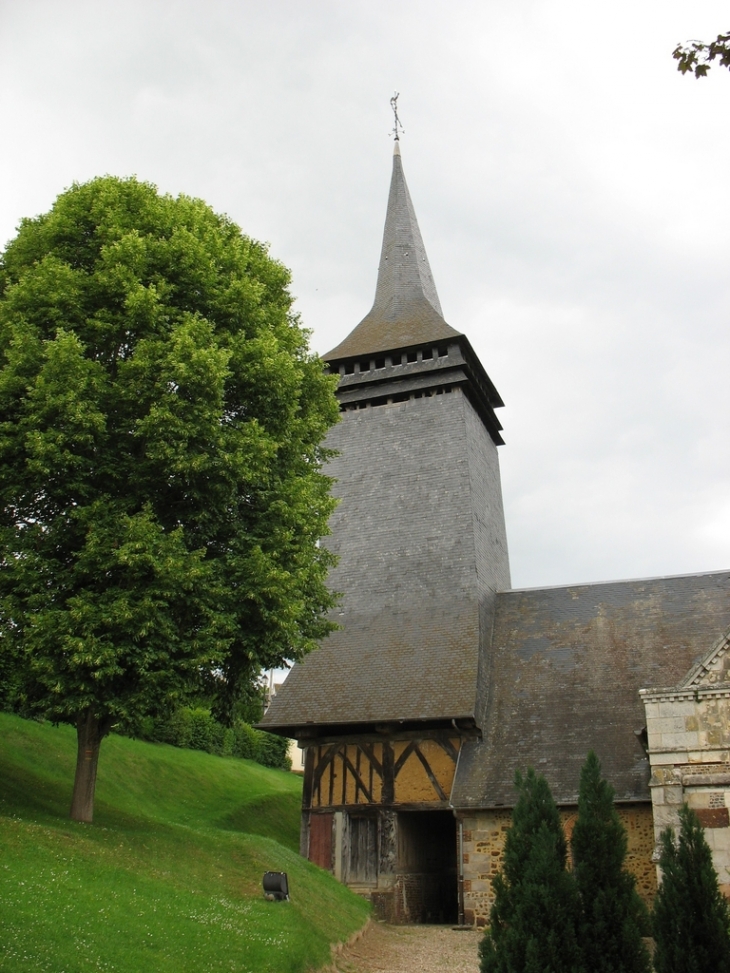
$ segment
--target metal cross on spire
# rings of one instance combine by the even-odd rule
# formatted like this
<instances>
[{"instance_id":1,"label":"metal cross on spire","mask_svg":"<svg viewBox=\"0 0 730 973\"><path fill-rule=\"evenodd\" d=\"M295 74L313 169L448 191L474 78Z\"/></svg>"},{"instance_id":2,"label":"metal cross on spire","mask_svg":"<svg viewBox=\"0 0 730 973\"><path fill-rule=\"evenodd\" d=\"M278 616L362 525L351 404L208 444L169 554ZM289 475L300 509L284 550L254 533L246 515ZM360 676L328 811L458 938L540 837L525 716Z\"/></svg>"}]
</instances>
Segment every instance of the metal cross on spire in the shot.
<instances>
[{"instance_id":1,"label":"metal cross on spire","mask_svg":"<svg viewBox=\"0 0 730 973\"><path fill-rule=\"evenodd\" d=\"M394 138L397 142L399 139L399 129L404 133L404 129L398 115L398 109L397 102L399 95L397 91L390 100L390 104L394 114L394 121L393 132Z\"/></svg>"}]
</instances>

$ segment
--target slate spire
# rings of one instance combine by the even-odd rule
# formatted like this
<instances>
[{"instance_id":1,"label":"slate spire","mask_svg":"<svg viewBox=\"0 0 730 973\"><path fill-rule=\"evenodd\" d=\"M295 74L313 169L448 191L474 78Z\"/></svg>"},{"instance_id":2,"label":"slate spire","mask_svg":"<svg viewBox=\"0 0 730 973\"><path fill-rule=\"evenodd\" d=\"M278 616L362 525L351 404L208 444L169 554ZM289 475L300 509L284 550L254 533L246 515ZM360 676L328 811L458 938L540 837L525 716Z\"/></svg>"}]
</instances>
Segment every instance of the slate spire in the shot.
<instances>
[{"instance_id":1,"label":"slate spire","mask_svg":"<svg viewBox=\"0 0 730 973\"><path fill-rule=\"evenodd\" d=\"M426 299L439 316L443 314L405 177L400 153L399 140L394 142L393 167L374 304L374 308L386 313L394 306L406 306L410 303Z\"/></svg>"},{"instance_id":2,"label":"slate spire","mask_svg":"<svg viewBox=\"0 0 730 973\"><path fill-rule=\"evenodd\" d=\"M370 312L340 345L324 356L328 360L387 351L456 337L460 334L446 323L443 314L403 170L399 144L397 139L394 145L393 166L374 304Z\"/></svg>"}]
</instances>

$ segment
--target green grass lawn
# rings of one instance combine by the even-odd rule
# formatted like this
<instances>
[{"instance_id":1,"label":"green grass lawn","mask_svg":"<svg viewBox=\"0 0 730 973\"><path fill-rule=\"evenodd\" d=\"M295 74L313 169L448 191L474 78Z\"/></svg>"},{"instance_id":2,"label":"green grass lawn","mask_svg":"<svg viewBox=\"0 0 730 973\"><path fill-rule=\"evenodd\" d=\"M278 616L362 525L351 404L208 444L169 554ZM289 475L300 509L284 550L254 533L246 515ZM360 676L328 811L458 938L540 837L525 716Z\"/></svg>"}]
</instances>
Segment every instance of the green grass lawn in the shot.
<instances>
[{"instance_id":1,"label":"green grass lawn","mask_svg":"<svg viewBox=\"0 0 730 973\"><path fill-rule=\"evenodd\" d=\"M329 962L329 944L346 938L366 921L368 905L297 854L301 780L290 773L266 769L255 763L110 736L102 745L93 825L79 825L68 820L76 747L75 732L70 728L39 724L0 713L0 970L4 973L79 973L98 970L119 973L231 973L298 973ZM267 903L261 893L261 876L268 869L288 872L291 902Z\"/></svg>"}]
</instances>

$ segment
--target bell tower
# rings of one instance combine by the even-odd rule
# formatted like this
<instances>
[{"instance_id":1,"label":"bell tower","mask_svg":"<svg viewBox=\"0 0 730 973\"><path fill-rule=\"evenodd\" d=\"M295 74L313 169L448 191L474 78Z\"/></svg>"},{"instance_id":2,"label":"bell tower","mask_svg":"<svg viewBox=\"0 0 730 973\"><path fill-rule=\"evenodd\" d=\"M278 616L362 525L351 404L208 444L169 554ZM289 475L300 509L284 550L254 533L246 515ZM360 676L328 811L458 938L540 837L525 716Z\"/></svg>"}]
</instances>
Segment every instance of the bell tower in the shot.
<instances>
[{"instance_id":1,"label":"bell tower","mask_svg":"<svg viewBox=\"0 0 730 973\"><path fill-rule=\"evenodd\" d=\"M340 503L331 520L331 534L325 542L340 558L330 577L331 588L342 593L341 605L334 617L341 627L291 673L265 720L266 725L285 720L292 731L336 725L451 723L478 726L477 677L491 624L495 592L511 587L497 448L503 442L495 410L504 404L466 337L445 321L404 174L399 144L396 140L376 292L372 309L341 343L323 357L340 377L338 395L343 419L328 435L327 445L338 452L328 465Z\"/></svg>"},{"instance_id":2,"label":"bell tower","mask_svg":"<svg viewBox=\"0 0 730 973\"><path fill-rule=\"evenodd\" d=\"M490 643L497 592L511 587L497 448L502 441L496 410L503 403L466 337L445 321L403 171L398 140L396 144L374 306L352 332L323 358L337 375L341 420L329 433L326 445L336 452L327 465L339 500L325 544L339 557L329 582L342 599L333 617L340 627L291 672L265 715L262 728L296 738L306 751L301 853L363 891L369 889L379 915L392 921L456 921L456 825L449 799L462 743L480 738L490 673ZM437 846L441 859L429 858Z\"/></svg>"},{"instance_id":3,"label":"bell tower","mask_svg":"<svg viewBox=\"0 0 730 973\"><path fill-rule=\"evenodd\" d=\"M504 404L465 336L446 324L405 178L398 140L394 145L393 168L374 304L361 323L324 358L340 376L338 394L344 421L331 433L332 446L341 452L330 468L341 485L336 489L343 501L332 523L334 543L342 561L340 571L346 595L361 587L346 567L352 543L341 538L340 522L349 534L353 515L370 524L355 557L362 571L364 555L368 564L367 574L378 574L365 587L381 586L392 593L403 588L408 574L408 593L411 598L426 590L430 600L453 589L455 568L464 588L509 588L510 580L496 445L503 443L495 410ZM354 495L366 479L369 502L354 506ZM370 465L370 477L361 466Z\"/></svg>"}]
</instances>

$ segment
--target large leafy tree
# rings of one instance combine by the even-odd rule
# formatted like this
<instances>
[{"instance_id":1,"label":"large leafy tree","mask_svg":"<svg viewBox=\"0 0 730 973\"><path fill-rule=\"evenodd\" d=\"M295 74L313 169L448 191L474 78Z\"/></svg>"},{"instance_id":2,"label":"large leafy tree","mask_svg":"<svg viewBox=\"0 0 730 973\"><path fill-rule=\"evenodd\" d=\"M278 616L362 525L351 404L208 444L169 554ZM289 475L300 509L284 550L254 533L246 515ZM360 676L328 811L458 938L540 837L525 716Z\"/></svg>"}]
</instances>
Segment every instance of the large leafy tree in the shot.
<instances>
[{"instance_id":1,"label":"large leafy tree","mask_svg":"<svg viewBox=\"0 0 730 973\"><path fill-rule=\"evenodd\" d=\"M680 831L678 839L671 828L664 829L660 837L660 865L662 880L654 903L653 928L655 943L654 962L656 973L730 973L730 914L727 903L719 889L710 851L697 815L685 804L680 811Z\"/></svg>"},{"instance_id":2,"label":"large leafy tree","mask_svg":"<svg viewBox=\"0 0 730 973\"><path fill-rule=\"evenodd\" d=\"M505 841L503 870L494 881L495 898L490 917L490 925L480 945L481 973L584 973L577 933L580 907L575 881L566 869L567 847L558 811L545 778L529 769L524 777L518 773L515 778L519 796Z\"/></svg>"},{"instance_id":3,"label":"large leafy tree","mask_svg":"<svg viewBox=\"0 0 730 973\"><path fill-rule=\"evenodd\" d=\"M259 670L301 656L330 630L325 615L333 600L325 584L330 555L319 543L332 508L321 440L338 415L332 385L291 308L288 272L258 244L198 199L162 197L150 184L107 177L72 187L41 217L25 220L0 260L0 668L7 698L24 712L76 725L79 749L71 817L91 821L99 745L114 723L174 706L205 680L218 690L218 712L229 708Z\"/></svg>"},{"instance_id":4,"label":"large leafy tree","mask_svg":"<svg viewBox=\"0 0 730 973\"><path fill-rule=\"evenodd\" d=\"M582 908L580 938L585 967L593 973L648 973L651 967L648 952L642 940L642 932L648 923L647 911L636 890L634 877L624 868L627 846L627 837L613 802L613 790L601 774L600 763L595 753L591 750L581 771L577 818L572 835L573 871L580 895Z\"/></svg>"}]
</instances>

